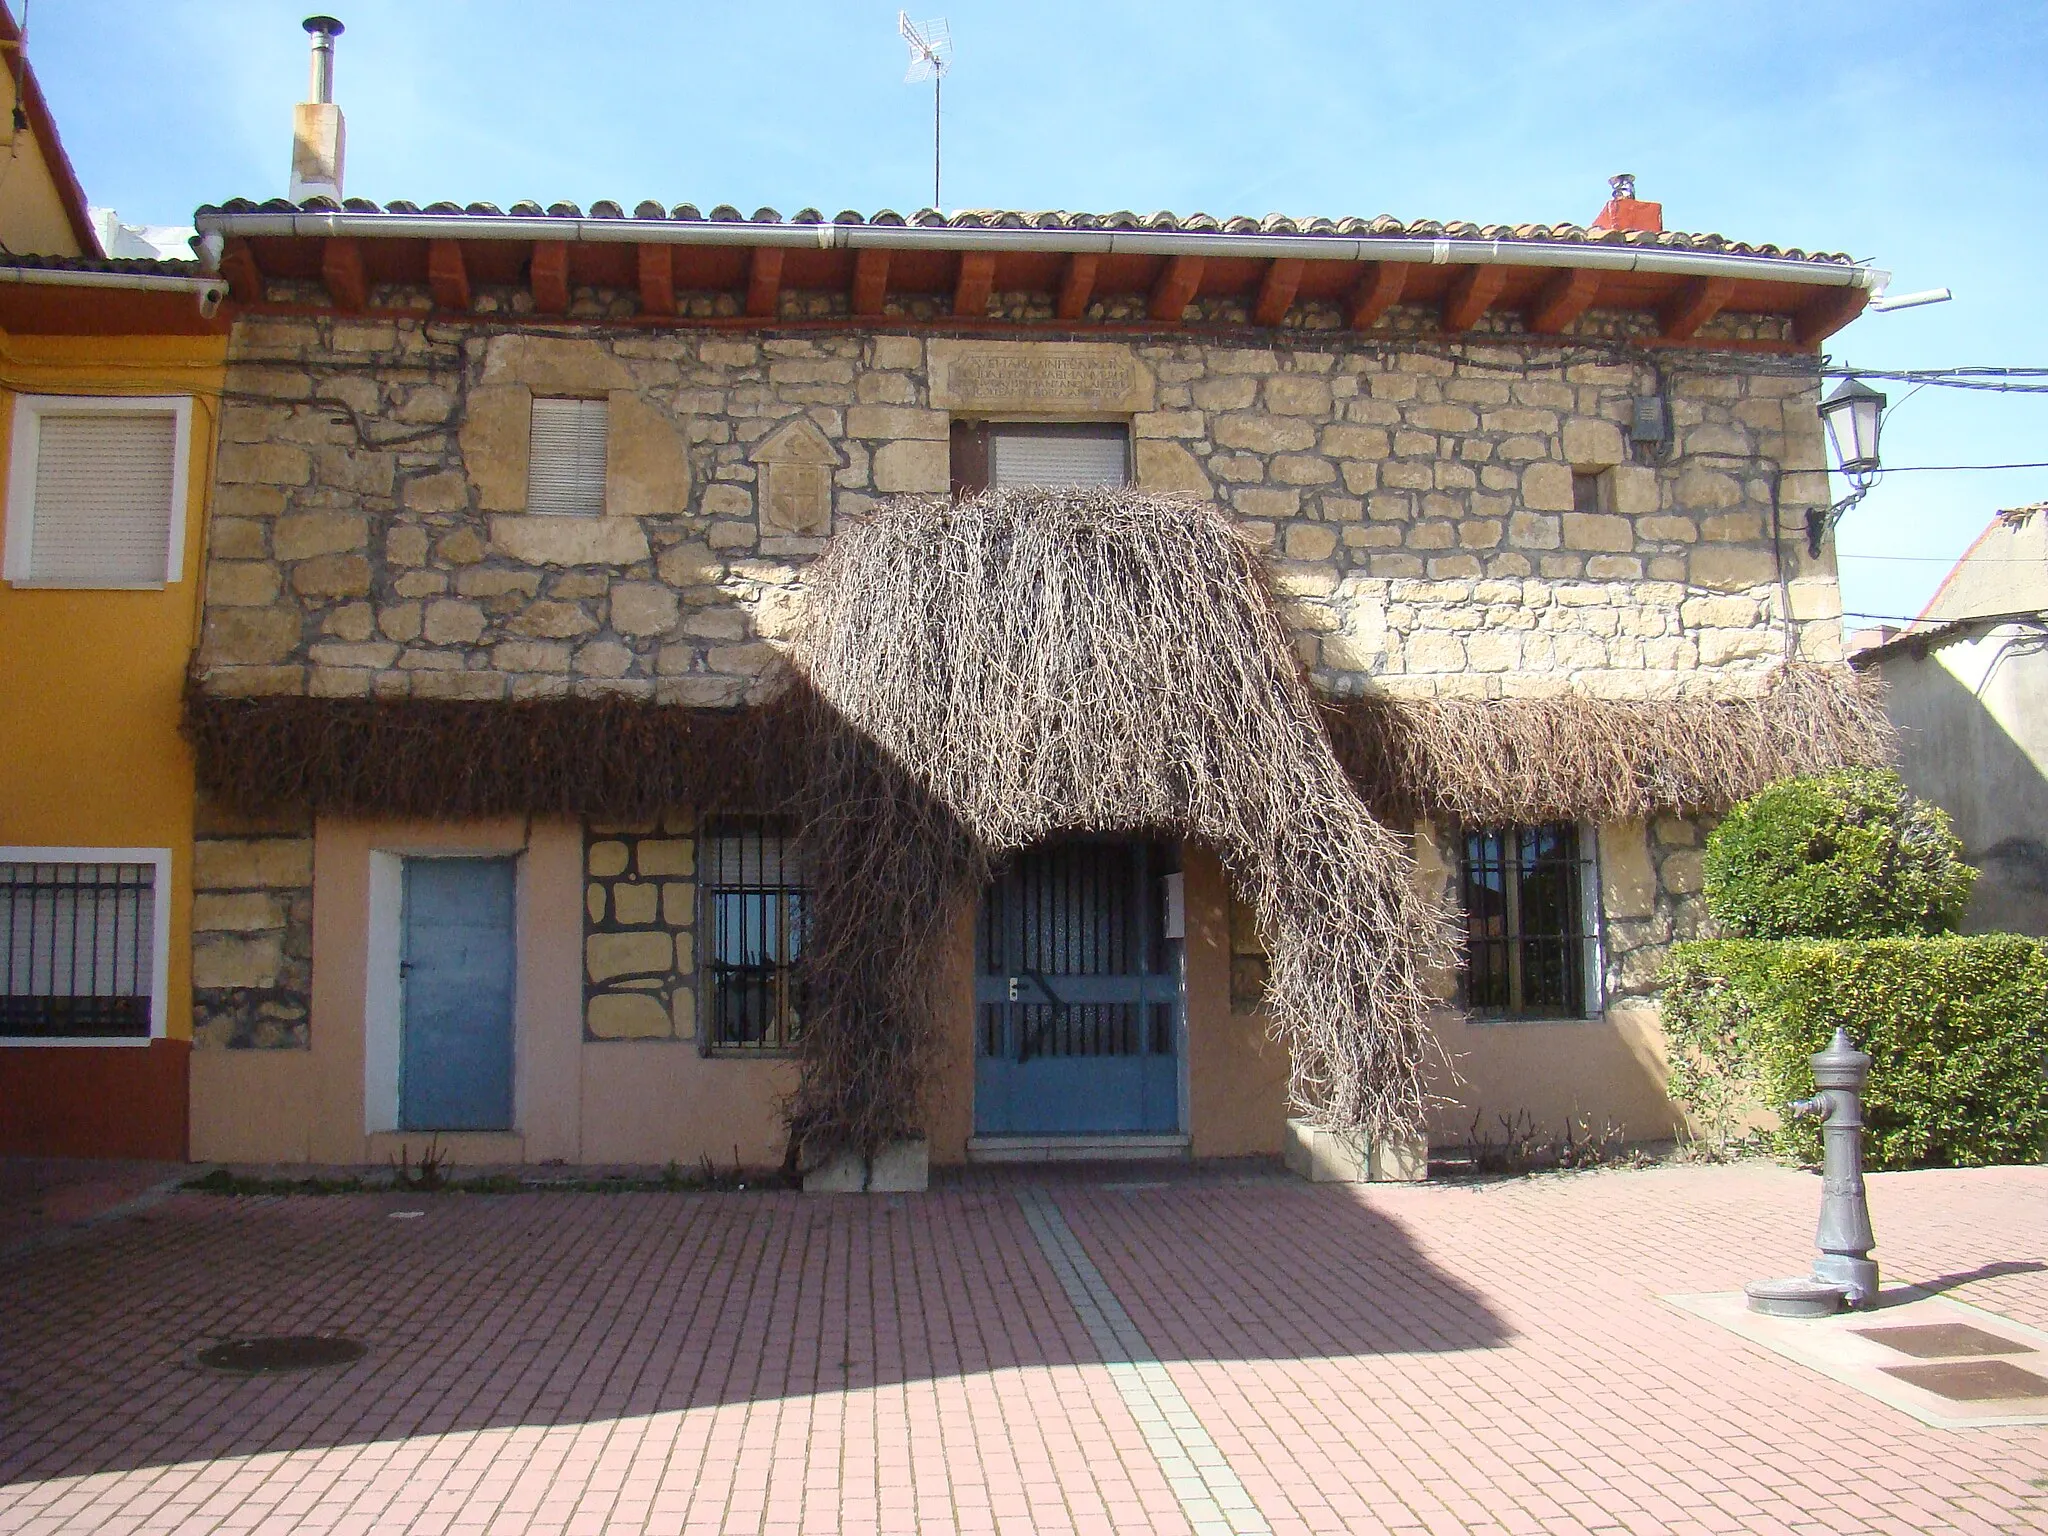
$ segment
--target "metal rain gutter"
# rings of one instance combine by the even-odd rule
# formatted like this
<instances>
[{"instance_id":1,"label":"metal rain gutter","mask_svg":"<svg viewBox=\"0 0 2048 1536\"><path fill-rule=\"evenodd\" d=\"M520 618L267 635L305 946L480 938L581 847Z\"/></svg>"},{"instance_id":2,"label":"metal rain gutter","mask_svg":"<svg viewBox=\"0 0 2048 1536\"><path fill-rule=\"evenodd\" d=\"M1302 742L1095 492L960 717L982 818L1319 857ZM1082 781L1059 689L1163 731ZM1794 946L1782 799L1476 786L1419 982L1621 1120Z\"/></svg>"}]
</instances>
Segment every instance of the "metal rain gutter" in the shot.
<instances>
[{"instance_id":1,"label":"metal rain gutter","mask_svg":"<svg viewBox=\"0 0 2048 1536\"><path fill-rule=\"evenodd\" d=\"M1008 251L1150 255L1194 255L1233 258L1570 268L1770 281L1884 291L1891 274L1868 266L1601 244L1440 238L1221 234L1157 231L1110 231L729 222L297 211L290 213L201 213L196 222L201 233L227 236L549 241L575 243L777 247L789 249Z\"/></svg>"},{"instance_id":2,"label":"metal rain gutter","mask_svg":"<svg viewBox=\"0 0 2048 1536\"><path fill-rule=\"evenodd\" d=\"M180 275L23 267L0 264L0 283L153 292L184 292L195 296L203 316L210 318L228 291L225 278Z\"/></svg>"}]
</instances>

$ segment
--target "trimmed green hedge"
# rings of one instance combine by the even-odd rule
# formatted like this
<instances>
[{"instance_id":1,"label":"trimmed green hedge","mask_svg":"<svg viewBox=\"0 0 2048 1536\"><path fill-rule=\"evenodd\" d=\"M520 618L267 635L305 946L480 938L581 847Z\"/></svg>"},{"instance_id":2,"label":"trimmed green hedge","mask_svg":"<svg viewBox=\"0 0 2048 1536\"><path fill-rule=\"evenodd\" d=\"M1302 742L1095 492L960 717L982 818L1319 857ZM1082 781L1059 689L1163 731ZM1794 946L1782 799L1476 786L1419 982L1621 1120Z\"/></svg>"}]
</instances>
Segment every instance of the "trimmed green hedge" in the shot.
<instances>
[{"instance_id":1,"label":"trimmed green hedge","mask_svg":"<svg viewBox=\"0 0 2048 1536\"><path fill-rule=\"evenodd\" d=\"M1875 1059L1865 1101L1867 1166L1883 1169L2038 1161L2048 1154L2048 955L2034 939L2011 935L1870 940L1704 941L1675 945L1666 970L1663 1017L1670 1049L1672 1096L1722 1142L1757 1108L1778 1112L1775 1150L1810 1162L1818 1159L1820 1136L1810 1120L1788 1121L1781 1106L1815 1091L1808 1057L1825 1045L1839 1025Z\"/></svg>"},{"instance_id":2,"label":"trimmed green hedge","mask_svg":"<svg viewBox=\"0 0 2048 1536\"><path fill-rule=\"evenodd\" d=\"M1977 873L1961 860L1962 847L1942 809L1909 793L1900 777L1890 770L1850 769L1780 781L1733 808L1709 839L1704 862L1704 893L1709 911L1723 930L1738 937L1762 939L1868 939L1939 934L1957 929Z\"/></svg>"}]
</instances>

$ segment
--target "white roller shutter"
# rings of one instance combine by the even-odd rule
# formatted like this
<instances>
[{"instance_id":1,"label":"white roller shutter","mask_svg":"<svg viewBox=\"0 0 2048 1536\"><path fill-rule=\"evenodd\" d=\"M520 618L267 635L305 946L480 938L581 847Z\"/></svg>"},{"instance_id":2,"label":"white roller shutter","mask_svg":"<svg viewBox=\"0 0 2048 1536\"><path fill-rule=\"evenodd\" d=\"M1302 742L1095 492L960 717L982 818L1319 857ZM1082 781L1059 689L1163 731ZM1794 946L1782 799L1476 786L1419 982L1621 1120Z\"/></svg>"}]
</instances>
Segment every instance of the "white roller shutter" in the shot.
<instances>
[{"instance_id":1,"label":"white roller shutter","mask_svg":"<svg viewBox=\"0 0 2048 1536\"><path fill-rule=\"evenodd\" d=\"M178 427L175 412L128 412L102 414L53 412L37 415L28 579L57 585L112 586L164 584L169 564Z\"/></svg>"},{"instance_id":2,"label":"white roller shutter","mask_svg":"<svg viewBox=\"0 0 2048 1536\"><path fill-rule=\"evenodd\" d=\"M532 406L527 507L533 513L595 515L604 511L608 425L608 401L536 398Z\"/></svg>"},{"instance_id":3,"label":"white roller shutter","mask_svg":"<svg viewBox=\"0 0 2048 1536\"><path fill-rule=\"evenodd\" d=\"M993 486L1020 485L1073 486L1122 485L1128 482L1128 430L1121 424L1034 424L1030 425L995 425L990 431L990 482Z\"/></svg>"}]
</instances>

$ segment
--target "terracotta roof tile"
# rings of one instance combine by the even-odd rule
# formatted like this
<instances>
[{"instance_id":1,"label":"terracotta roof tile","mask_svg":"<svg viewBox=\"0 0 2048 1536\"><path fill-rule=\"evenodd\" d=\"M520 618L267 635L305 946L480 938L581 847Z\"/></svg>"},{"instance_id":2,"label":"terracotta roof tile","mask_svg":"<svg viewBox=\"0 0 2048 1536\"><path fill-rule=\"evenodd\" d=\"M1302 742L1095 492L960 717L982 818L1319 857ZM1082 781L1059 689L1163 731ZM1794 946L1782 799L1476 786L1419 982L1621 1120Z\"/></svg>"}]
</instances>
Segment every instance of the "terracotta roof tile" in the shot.
<instances>
[{"instance_id":1,"label":"terracotta roof tile","mask_svg":"<svg viewBox=\"0 0 2048 1536\"><path fill-rule=\"evenodd\" d=\"M0 253L0 266L52 271L182 277L204 276L198 261L145 258L118 258Z\"/></svg>"},{"instance_id":2,"label":"terracotta roof tile","mask_svg":"<svg viewBox=\"0 0 2048 1536\"><path fill-rule=\"evenodd\" d=\"M972 209L945 215L926 207L907 215L885 208L869 216L847 209L831 217L834 224L964 228L1027 228L1041 230L1141 230L1186 233L1321 235L1350 238L1388 237L1636 246L1842 265L1855 264L1846 254L1731 240L1719 234L1604 230L1571 223L1479 224L1467 221L1401 220L1391 217L1294 220L1283 215L1215 217L1199 212L1181 216L1164 210L1145 217L1127 210L1104 213ZM341 204L319 197L296 205L282 198L258 203L240 198L198 209L199 214L327 212L457 215L485 220L502 216L578 218L585 216L576 203L519 201L503 213L492 204L437 202L424 208L402 200L383 205L354 197ZM748 216L731 204L716 205L707 215L688 202L666 209L650 200L635 205L633 219L774 225L786 222L779 210L763 207ZM622 203L603 199L590 207L589 218L627 218ZM826 222L818 209L804 208L786 221L805 224Z\"/></svg>"}]
</instances>

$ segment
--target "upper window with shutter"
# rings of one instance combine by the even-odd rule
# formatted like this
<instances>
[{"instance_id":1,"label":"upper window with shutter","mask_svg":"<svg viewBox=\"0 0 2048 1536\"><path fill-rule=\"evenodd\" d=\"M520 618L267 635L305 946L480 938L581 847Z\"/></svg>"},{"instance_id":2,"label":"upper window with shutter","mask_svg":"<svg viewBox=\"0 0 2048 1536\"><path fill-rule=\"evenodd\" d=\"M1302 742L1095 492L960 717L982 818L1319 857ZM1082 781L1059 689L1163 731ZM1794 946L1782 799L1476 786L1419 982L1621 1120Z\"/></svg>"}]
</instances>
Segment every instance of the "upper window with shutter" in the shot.
<instances>
[{"instance_id":1,"label":"upper window with shutter","mask_svg":"<svg viewBox=\"0 0 2048 1536\"><path fill-rule=\"evenodd\" d=\"M608 432L608 401L601 399L535 398L532 403L527 509L533 513L595 515L604 512Z\"/></svg>"},{"instance_id":2,"label":"upper window with shutter","mask_svg":"<svg viewBox=\"0 0 2048 1536\"><path fill-rule=\"evenodd\" d=\"M181 579L191 402L189 397L108 398L104 397L17 396L11 448L5 555L5 578L18 585L96 588L155 588Z\"/></svg>"},{"instance_id":3,"label":"upper window with shutter","mask_svg":"<svg viewBox=\"0 0 2048 1536\"><path fill-rule=\"evenodd\" d=\"M1110 486L1128 484L1129 430L1123 423L996 423L989 428L989 475L991 485Z\"/></svg>"},{"instance_id":4,"label":"upper window with shutter","mask_svg":"<svg viewBox=\"0 0 2048 1536\"><path fill-rule=\"evenodd\" d=\"M955 496L973 495L991 486L1018 485L1067 486L1124 485L1131 481L1129 427L1121 422L1016 423L955 420L951 432L951 483Z\"/></svg>"}]
</instances>

